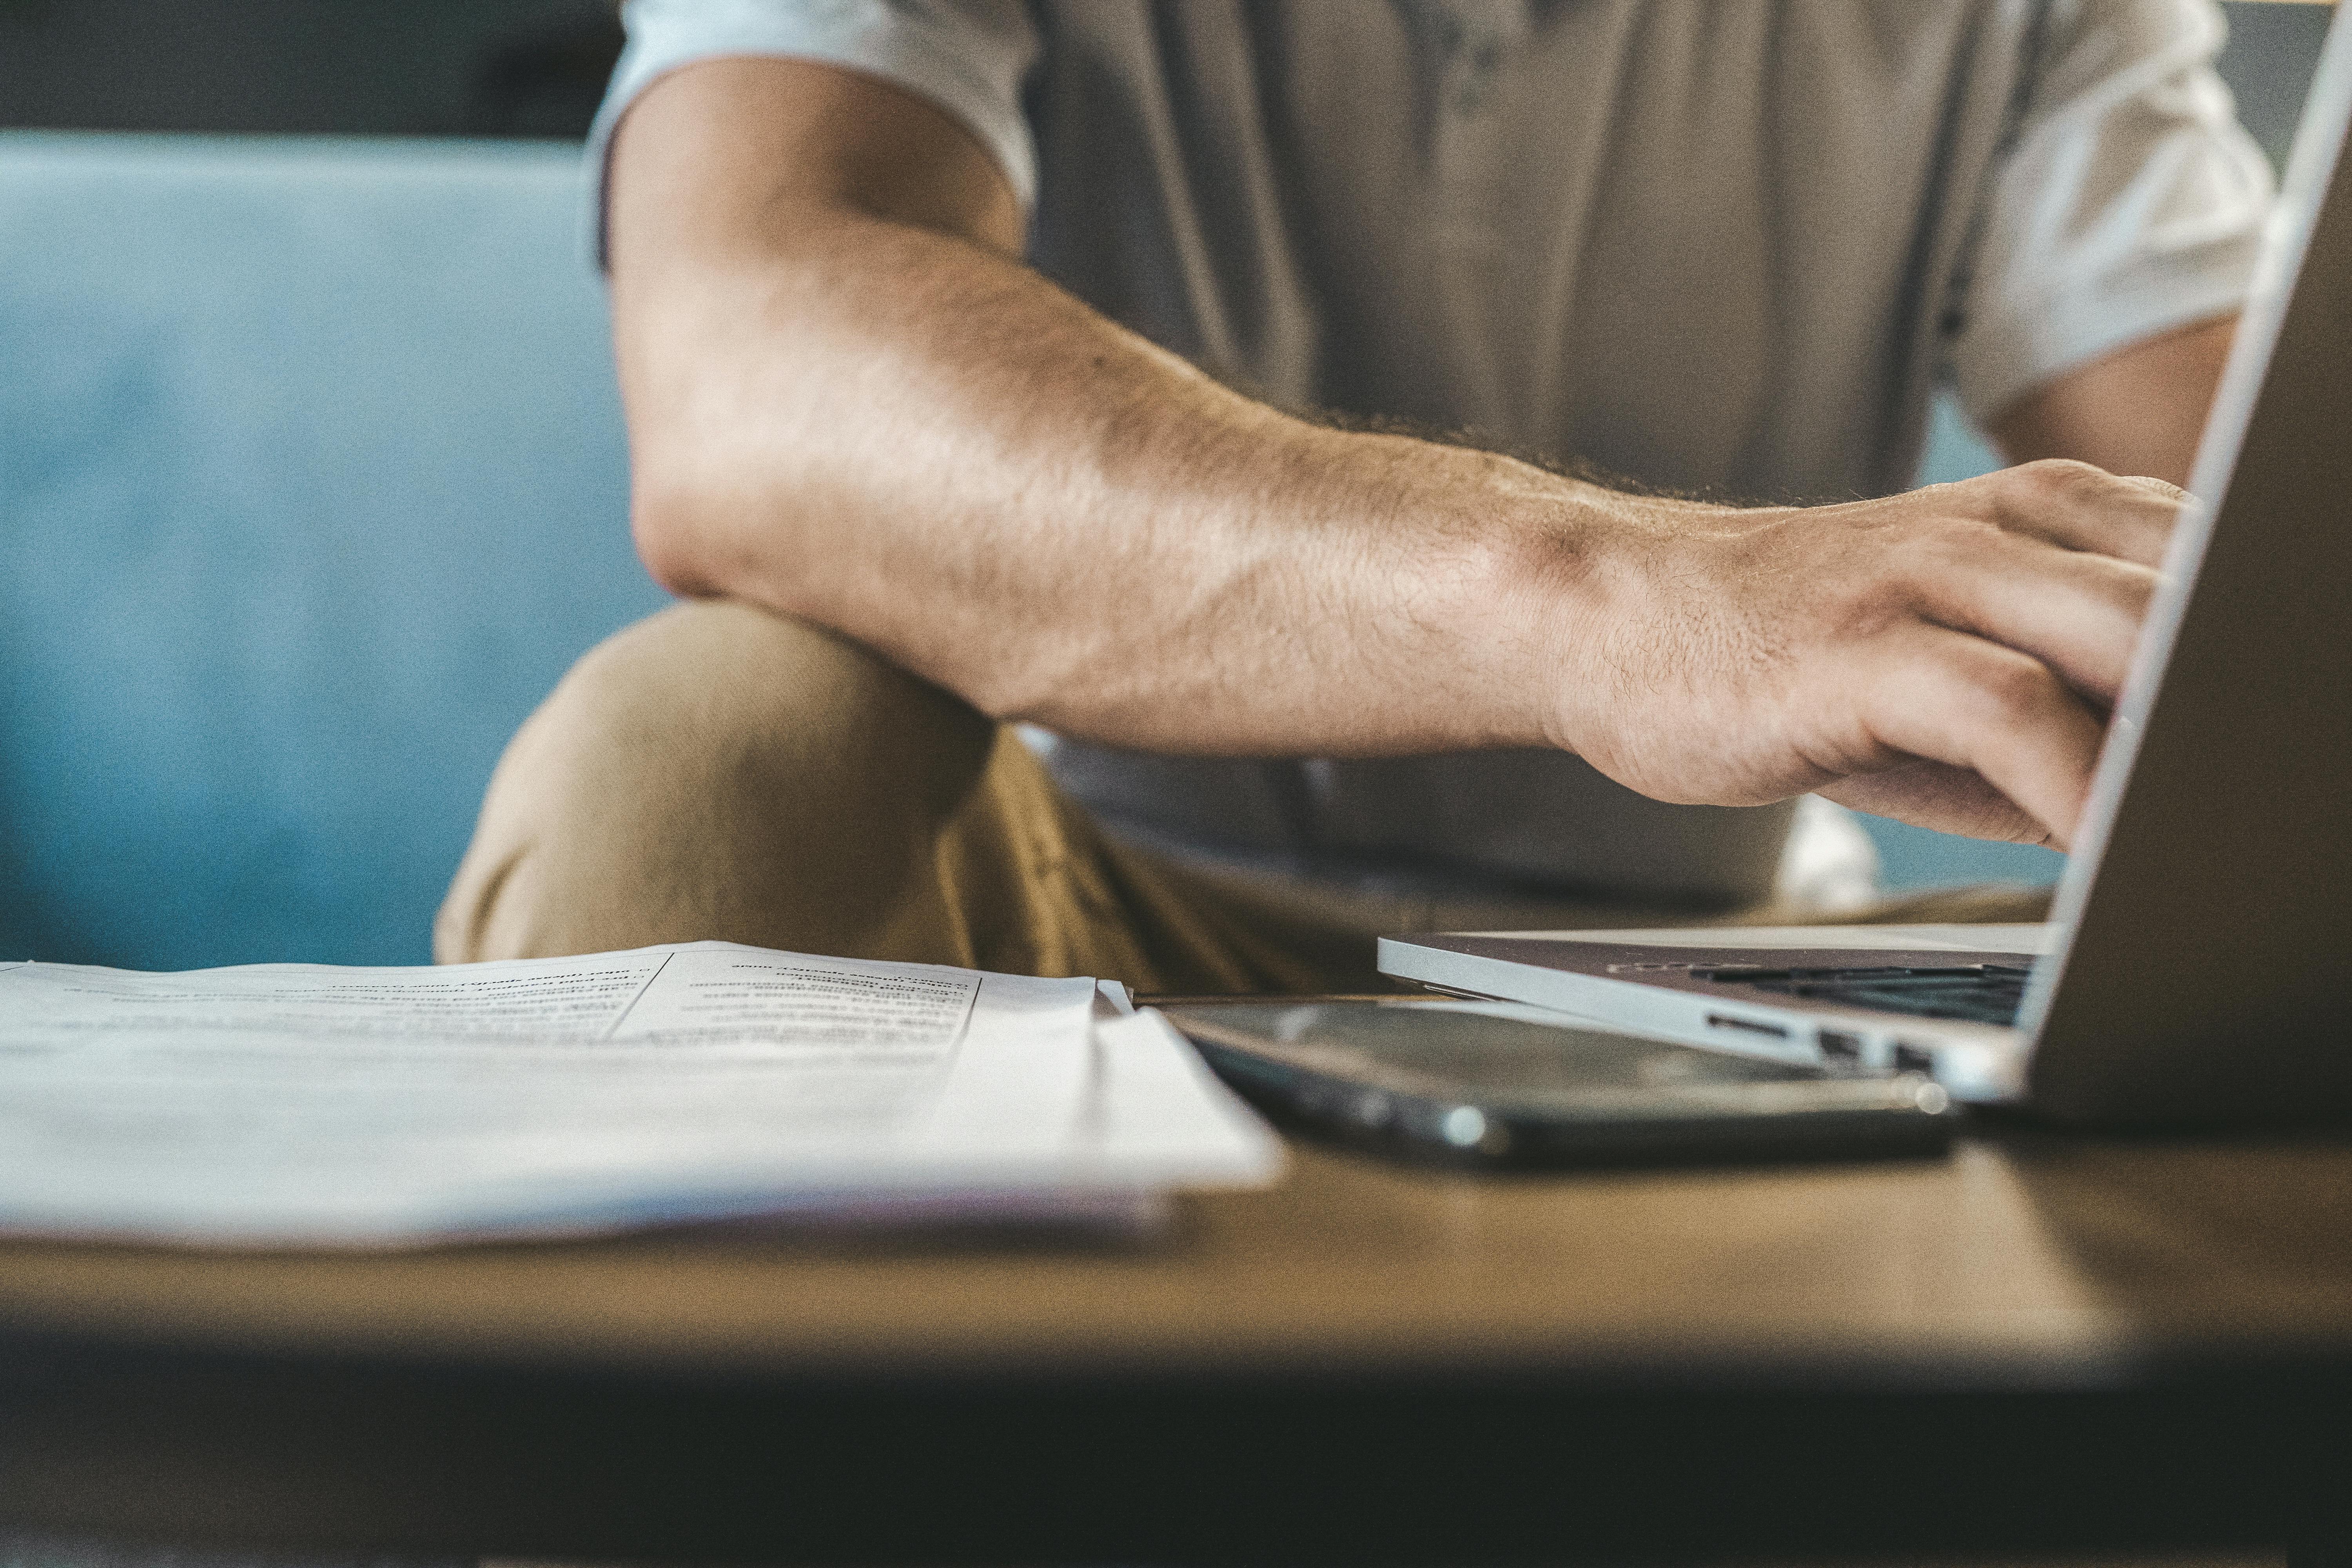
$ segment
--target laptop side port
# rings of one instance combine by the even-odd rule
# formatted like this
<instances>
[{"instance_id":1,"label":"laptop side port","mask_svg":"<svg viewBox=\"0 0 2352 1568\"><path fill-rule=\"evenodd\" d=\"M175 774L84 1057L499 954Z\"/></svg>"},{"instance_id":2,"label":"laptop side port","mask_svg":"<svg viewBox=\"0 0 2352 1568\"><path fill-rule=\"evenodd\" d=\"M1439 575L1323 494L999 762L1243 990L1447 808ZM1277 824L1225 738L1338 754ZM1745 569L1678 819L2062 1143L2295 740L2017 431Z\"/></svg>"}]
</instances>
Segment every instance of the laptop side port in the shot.
<instances>
[{"instance_id":1,"label":"laptop side port","mask_svg":"<svg viewBox=\"0 0 2352 1568\"><path fill-rule=\"evenodd\" d=\"M1790 1030L1785 1026L1759 1020L1709 1012L1705 1019L1709 1027L1748 1033L1782 1039L1790 1038Z\"/></svg>"},{"instance_id":2,"label":"laptop side port","mask_svg":"<svg viewBox=\"0 0 2352 1568\"><path fill-rule=\"evenodd\" d=\"M1845 1032L1822 1029L1817 1032L1817 1043L1821 1057L1825 1064L1841 1067L1858 1068L1862 1064L1864 1052L1863 1041L1859 1036Z\"/></svg>"},{"instance_id":3,"label":"laptop side port","mask_svg":"<svg viewBox=\"0 0 2352 1568\"><path fill-rule=\"evenodd\" d=\"M1892 1066L1897 1073L1917 1073L1932 1075L1934 1065L1932 1054L1927 1048L1898 1041L1894 1047Z\"/></svg>"}]
</instances>

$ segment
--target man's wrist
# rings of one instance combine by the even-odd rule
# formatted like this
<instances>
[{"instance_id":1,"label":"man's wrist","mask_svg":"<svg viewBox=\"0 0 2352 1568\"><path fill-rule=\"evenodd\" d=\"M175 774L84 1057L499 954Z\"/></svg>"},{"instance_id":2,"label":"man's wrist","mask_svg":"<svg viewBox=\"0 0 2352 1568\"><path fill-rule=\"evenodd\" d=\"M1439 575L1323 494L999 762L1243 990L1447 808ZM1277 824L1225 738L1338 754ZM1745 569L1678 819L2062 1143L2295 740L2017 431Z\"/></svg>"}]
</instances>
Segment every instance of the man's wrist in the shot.
<instances>
[{"instance_id":1,"label":"man's wrist","mask_svg":"<svg viewBox=\"0 0 2352 1568\"><path fill-rule=\"evenodd\" d=\"M1514 471L1496 475L1496 490L1507 499L1486 610L1499 647L1509 650L1518 668L1508 679L1515 700L1512 720L1526 737L1504 743L1546 746L1591 757L1627 731L1621 707L1629 696L1611 651L1671 636L1675 607L1660 597L1680 574L1672 561L1681 547L1698 545L1711 531L1708 525L1741 510L1677 498L1640 495L1512 462Z\"/></svg>"},{"instance_id":2,"label":"man's wrist","mask_svg":"<svg viewBox=\"0 0 2352 1568\"><path fill-rule=\"evenodd\" d=\"M1404 614L1435 632L1441 659L1457 674L1437 692L1457 733L1452 747L1571 747L1563 700L1580 643L1603 623L1598 567L1610 534L1622 531L1622 497L1591 484L1489 452L1443 447L1446 473L1420 518L1420 573L1405 602Z\"/></svg>"}]
</instances>

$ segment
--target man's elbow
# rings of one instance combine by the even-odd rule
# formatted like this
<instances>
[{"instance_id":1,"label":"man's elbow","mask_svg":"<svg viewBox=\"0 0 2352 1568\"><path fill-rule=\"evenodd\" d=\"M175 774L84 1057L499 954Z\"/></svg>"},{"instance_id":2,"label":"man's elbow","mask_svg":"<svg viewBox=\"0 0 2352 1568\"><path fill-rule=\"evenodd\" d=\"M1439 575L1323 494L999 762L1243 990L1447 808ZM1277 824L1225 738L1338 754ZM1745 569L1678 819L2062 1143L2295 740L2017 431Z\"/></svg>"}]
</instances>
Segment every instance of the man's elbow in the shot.
<instances>
[{"instance_id":1,"label":"man's elbow","mask_svg":"<svg viewBox=\"0 0 2352 1568\"><path fill-rule=\"evenodd\" d=\"M818 566L798 487L771 472L730 470L714 476L706 468L684 479L659 464L640 465L632 486L631 532L639 559L656 584L685 598L730 598L761 604L779 612L831 624L834 588Z\"/></svg>"},{"instance_id":2,"label":"man's elbow","mask_svg":"<svg viewBox=\"0 0 2352 1568\"><path fill-rule=\"evenodd\" d=\"M690 486L648 475L641 468L632 487L630 524L638 558L655 581L672 594L691 598L719 596L730 592L719 563L723 552L714 538L714 508Z\"/></svg>"}]
</instances>

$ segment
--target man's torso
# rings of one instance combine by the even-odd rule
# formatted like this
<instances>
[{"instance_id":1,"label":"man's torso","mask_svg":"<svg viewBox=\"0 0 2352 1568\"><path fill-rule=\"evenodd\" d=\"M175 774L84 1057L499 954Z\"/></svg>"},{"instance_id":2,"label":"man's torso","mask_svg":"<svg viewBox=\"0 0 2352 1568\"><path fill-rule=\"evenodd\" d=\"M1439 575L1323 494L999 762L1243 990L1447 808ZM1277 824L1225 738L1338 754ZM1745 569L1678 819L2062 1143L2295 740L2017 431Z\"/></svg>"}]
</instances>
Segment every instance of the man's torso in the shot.
<instances>
[{"instance_id":1,"label":"man's torso","mask_svg":"<svg viewBox=\"0 0 2352 1568\"><path fill-rule=\"evenodd\" d=\"M1541 459L1584 462L1644 485L1741 500L1843 498L1902 489L1915 468L1957 269L2027 60L2031 6L1803 0L1728 7L1710 0L1191 1L1183 6L1048 0L1025 104L1040 167L1031 258L1083 300L1237 385L1284 406L1405 419ZM1524 752L1360 761L1164 759L1065 742L1052 758L1064 784L1116 824L1154 839L1323 871L1465 876L1727 905L1763 897L1779 862L1789 811L1667 805L1634 795L1568 754Z\"/></svg>"}]
</instances>

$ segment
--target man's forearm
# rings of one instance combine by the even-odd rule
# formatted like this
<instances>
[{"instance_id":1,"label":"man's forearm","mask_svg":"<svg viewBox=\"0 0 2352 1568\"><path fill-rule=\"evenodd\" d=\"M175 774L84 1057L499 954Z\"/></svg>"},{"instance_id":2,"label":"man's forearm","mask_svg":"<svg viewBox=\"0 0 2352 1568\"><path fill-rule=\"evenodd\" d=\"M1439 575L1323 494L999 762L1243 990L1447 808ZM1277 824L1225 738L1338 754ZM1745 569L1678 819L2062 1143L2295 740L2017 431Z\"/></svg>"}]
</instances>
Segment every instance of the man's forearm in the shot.
<instances>
[{"instance_id":1,"label":"man's forearm","mask_svg":"<svg viewBox=\"0 0 2352 1568\"><path fill-rule=\"evenodd\" d=\"M1024 268L968 241L811 199L740 228L710 220L688 246L654 212L626 205L615 215L615 302L637 471L637 521L646 559L673 588L741 597L840 629L993 712L1133 746L1187 752L1394 752L1542 742L1540 706L1530 695L1537 580L1574 570L1574 521L1590 488L1492 455L1309 425L1241 396L1091 310ZM625 164L615 184L634 202Z\"/></svg>"},{"instance_id":2,"label":"man's forearm","mask_svg":"<svg viewBox=\"0 0 2352 1568\"><path fill-rule=\"evenodd\" d=\"M635 521L648 563L679 591L735 595L844 631L991 711L1121 744L1179 752L1370 754L1545 743L1577 752L1613 779L1661 799L1751 805L1809 790L1942 828L2063 842L2077 817L2179 505L2175 492L2063 462L1843 506L1738 510L1623 496L1479 451L1317 426L1249 400L1112 323L1017 263L1019 213L989 155L943 112L868 78L802 62L730 60L688 68L651 89L624 123L612 166L615 327L636 470Z\"/></svg>"}]
</instances>

